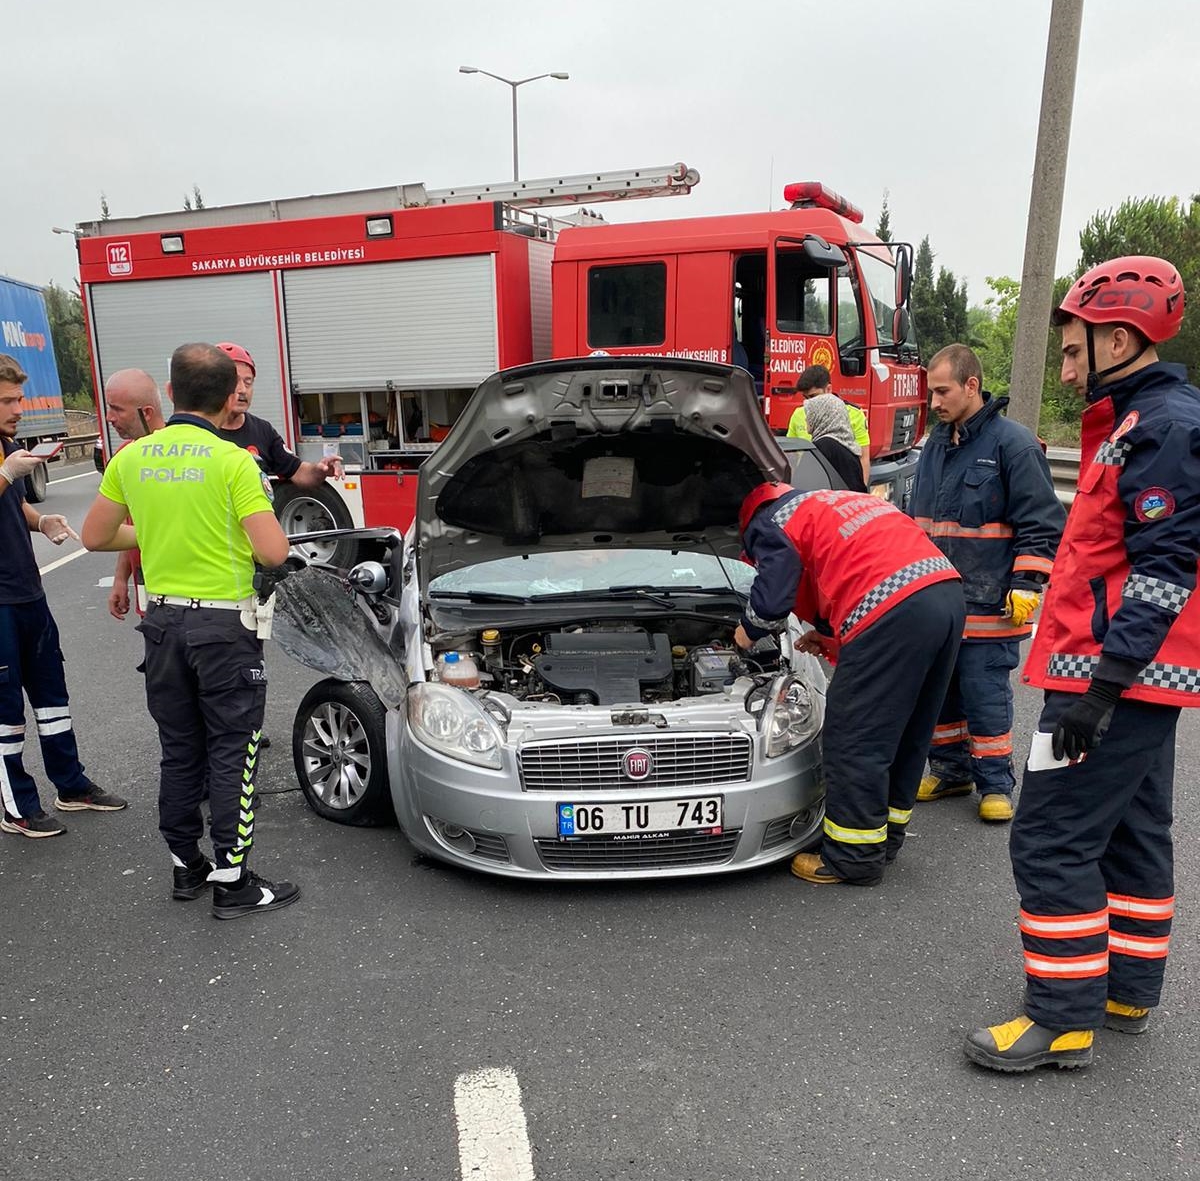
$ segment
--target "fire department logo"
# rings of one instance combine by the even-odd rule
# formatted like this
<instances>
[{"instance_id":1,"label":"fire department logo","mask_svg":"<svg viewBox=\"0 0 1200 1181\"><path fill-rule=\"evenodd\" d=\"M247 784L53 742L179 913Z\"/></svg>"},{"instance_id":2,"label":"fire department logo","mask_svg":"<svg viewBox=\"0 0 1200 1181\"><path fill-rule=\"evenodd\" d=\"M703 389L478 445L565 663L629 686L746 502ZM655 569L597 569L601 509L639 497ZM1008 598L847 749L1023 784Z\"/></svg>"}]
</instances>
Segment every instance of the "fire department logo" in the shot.
<instances>
[{"instance_id":1,"label":"fire department logo","mask_svg":"<svg viewBox=\"0 0 1200 1181\"><path fill-rule=\"evenodd\" d=\"M634 748L625 752L622 758L622 769L625 776L630 780L641 781L648 778L653 768L653 759L649 752L641 748Z\"/></svg>"},{"instance_id":2,"label":"fire department logo","mask_svg":"<svg viewBox=\"0 0 1200 1181\"><path fill-rule=\"evenodd\" d=\"M833 364L833 352L829 344L823 340L815 344L813 348L809 359L811 365L821 365L832 370Z\"/></svg>"},{"instance_id":3,"label":"fire department logo","mask_svg":"<svg viewBox=\"0 0 1200 1181\"><path fill-rule=\"evenodd\" d=\"M1138 494L1134 502L1135 514L1139 520L1145 522L1157 520L1172 515L1176 506L1175 498L1167 489L1159 487L1151 487Z\"/></svg>"},{"instance_id":4,"label":"fire department logo","mask_svg":"<svg viewBox=\"0 0 1200 1181\"><path fill-rule=\"evenodd\" d=\"M1139 414L1136 409L1128 414L1110 436L1110 441L1115 442L1135 427L1139 419Z\"/></svg>"}]
</instances>

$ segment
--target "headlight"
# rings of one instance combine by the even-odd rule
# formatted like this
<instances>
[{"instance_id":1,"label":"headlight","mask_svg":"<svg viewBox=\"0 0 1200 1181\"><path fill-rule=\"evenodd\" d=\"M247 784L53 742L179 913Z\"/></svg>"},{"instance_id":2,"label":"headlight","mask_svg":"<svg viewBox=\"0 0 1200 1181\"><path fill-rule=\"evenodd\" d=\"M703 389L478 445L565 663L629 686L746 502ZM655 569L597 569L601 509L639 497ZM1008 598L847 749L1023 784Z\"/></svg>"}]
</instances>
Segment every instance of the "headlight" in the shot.
<instances>
[{"instance_id":1,"label":"headlight","mask_svg":"<svg viewBox=\"0 0 1200 1181\"><path fill-rule=\"evenodd\" d=\"M788 674L780 678L774 685L760 724L760 730L764 737L765 756L769 758L778 757L811 740L819 731L823 717L823 708L820 696L813 692L804 680Z\"/></svg>"},{"instance_id":2,"label":"headlight","mask_svg":"<svg viewBox=\"0 0 1200 1181\"><path fill-rule=\"evenodd\" d=\"M409 723L415 734L423 743L452 758L479 766L501 769L503 735L496 721L484 711L474 697L460 689L435 683L418 683L409 689L407 701Z\"/></svg>"}]
</instances>

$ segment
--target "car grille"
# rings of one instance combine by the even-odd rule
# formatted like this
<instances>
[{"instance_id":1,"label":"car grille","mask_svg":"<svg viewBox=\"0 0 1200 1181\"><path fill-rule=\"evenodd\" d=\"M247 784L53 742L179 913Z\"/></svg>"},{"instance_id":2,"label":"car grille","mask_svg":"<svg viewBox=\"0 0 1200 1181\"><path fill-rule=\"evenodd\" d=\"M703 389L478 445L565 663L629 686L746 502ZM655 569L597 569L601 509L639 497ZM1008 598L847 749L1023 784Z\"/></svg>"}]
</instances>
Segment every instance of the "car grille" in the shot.
<instances>
[{"instance_id":1,"label":"car grille","mask_svg":"<svg viewBox=\"0 0 1200 1181\"><path fill-rule=\"evenodd\" d=\"M547 870L562 872L604 872L710 866L718 865L729 861L735 851L741 830L726 830L718 835L696 835L636 841L616 841L611 839L587 838L564 841L538 838L535 842L540 859Z\"/></svg>"},{"instance_id":2,"label":"car grille","mask_svg":"<svg viewBox=\"0 0 1200 1181\"><path fill-rule=\"evenodd\" d=\"M722 733L665 737L644 735L598 739L556 741L524 745L519 755L522 786L526 791L603 790L707 787L716 784L748 781L751 770L751 740L748 735ZM652 771L646 779L631 780L622 771L622 756L631 749L645 749L652 757Z\"/></svg>"},{"instance_id":3,"label":"car grille","mask_svg":"<svg viewBox=\"0 0 1200 1181\"><path fill-rule=\"evenodd\" d=\"M761 849L765 852L790 840L790 831L797 814L792 814L769 822L764 832Z\"/></svg>"},{"instance_id":4,"label":"car grille","mask_svg":"<svg viewBox=\"0 0 1200 1181\"><path fill-rule=\"evenodd\" d=\"M468 830L475 841L474 856L497 862L510 862L511 859L505 839L501 836Z\"/></svg>"}]
</instances>

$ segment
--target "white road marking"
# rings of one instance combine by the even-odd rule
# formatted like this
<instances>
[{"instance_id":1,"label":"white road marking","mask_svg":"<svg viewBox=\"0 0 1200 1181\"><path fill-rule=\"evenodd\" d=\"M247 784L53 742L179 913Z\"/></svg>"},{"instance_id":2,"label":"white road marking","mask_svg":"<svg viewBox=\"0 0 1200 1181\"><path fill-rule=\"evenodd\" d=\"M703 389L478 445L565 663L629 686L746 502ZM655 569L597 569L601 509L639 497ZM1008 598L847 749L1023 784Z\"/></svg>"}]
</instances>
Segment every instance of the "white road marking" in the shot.
<instances>
[{"instance_id":1,"label":"white road marking","mask_svg":"<svg viewBox=\"0 0 1200 1181\"><path fill-rule=\"evenodd\" d=\"M48 484L55 485L90 476L94 476L99 478L99 473L94 469L75 475L61 477L48 481Z\"/></svg>"},{"instance_id":2,"label":"white road marking","mask_svg":"<svg viewBox=\"0 0 1200 1181\"><path fill-rule=\"evenodd\" d=\"M461 1177L466 1181L535 1181L531 1150L517 1077L511 1069L489 1068L462 1074L454 1081L455 1112L458 1128Z\"/></svg>"},{"instance_id":3,"label":"white road marking","mask_svg":"<svg viewBox=\"0 0 1200 1181\"><path fill-rule=\"evenodd\" d=\"M91 552L84 548L80 548L53 562L39 568L39 574L45 574Z\"/></svg>"}]
</instances>

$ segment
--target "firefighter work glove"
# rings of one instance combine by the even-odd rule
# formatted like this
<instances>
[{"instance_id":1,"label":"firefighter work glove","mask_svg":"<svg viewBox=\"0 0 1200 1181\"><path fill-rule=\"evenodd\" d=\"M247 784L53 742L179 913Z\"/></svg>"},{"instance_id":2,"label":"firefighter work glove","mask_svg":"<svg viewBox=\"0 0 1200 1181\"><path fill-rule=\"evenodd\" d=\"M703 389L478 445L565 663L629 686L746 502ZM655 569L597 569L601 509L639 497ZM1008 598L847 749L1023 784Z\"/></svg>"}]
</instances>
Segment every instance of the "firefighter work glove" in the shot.
<instances>
[{"instance_id":1,"label":"firefighter work glove","mask_svg":"<svg viewBox=\"0 0 1200 1181\"><path fill-rule=\"evenodd\" d=\"M1025 624L1037 610L1040 603L1041 595L1033 591L1013 589L1007 594L1005 614L1010 617L1013 625L1019 627Z\"/></svg>"},{"instance_id":2,"label":"firefighter work glove","mask_svg":"<svg viewBox=\"0 0 1200 1181\"><path fill-rule=\"evenodd\" d=\"M1111 682L1093 679L1086 693L1070 705L1059 718L1052 735L1052 751L1055 759L1077 760L1086 752L1094 749L1100 744L1110 725L1114 709L1122 693L1122 687Z\"/></svg>"},{"instance_id":3,"label":"firefighter work glove","mask_svg":"<svg viewBox=\"0 0 1200 1181\"><path fill-rule=\"evenodd\" d=\"M10 486L29 474L36 468L44 463L43 459L34 456L26 450L18 450L8 455L0 465L0 474Z\"/></svg>"}]
</instances>

